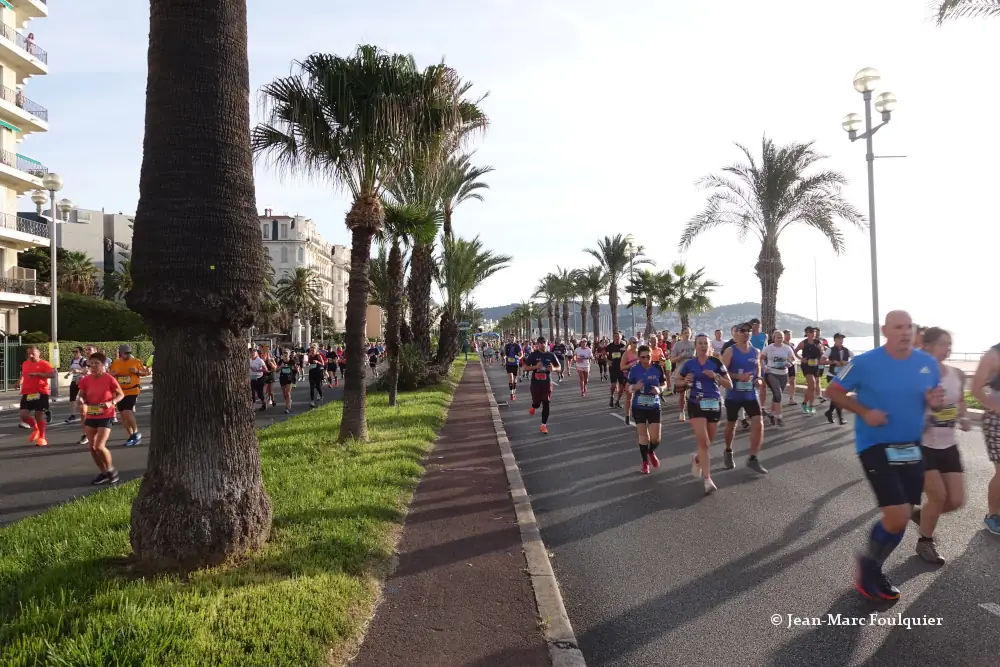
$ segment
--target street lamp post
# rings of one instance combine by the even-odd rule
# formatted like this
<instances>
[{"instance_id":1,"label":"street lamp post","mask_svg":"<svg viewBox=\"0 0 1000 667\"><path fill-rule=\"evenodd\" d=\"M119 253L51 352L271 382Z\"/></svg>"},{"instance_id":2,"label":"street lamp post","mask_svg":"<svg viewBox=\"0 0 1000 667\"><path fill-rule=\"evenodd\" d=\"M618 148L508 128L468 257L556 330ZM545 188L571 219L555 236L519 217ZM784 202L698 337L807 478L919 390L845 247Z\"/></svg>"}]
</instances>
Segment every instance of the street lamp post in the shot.
<instances>
[{"instance_id":1,"label":"street lamp post","mask_svg":"<svg viewBox=\"0 0 1000 667\"><path fill-rule=\"evenodd\" d=\"M630 282L634 282L634 259L636 248L634 244L634 238L632 234L628 234L625 239L627 246L627 251L629 256L630 274ZM636 332L636 325L634 309L634 296L631 300L632 304L630 308L632 324L632 332L631 336L634 336Z\"/></svg>"},{"instance_id":2,"label":"street lamp post","mask_svg":"<svg viewBox=\"0 0 1000 667\"><path fill-rule=\"evenodd\" d=\"M60 365L58 346L58 321L57 310L58 306L57 227L59 219L56 212L57 207L62 208L56 201L56 193L63 188L63 180L58 174L51 172L45 175L42 180L43 188L49 192L50 212L49 228L50 234L50 285L51 339L50 363L57 371ZM52 385L51 392L53 397L58 396L58 379ZM33 195L32 200L39 206L39 199Z\"/></svg>"},{"instance_id":3,"label":"street lamp post","mask_svg":"<svg viewBox=\"0 0 1000 667\"><path fill-rule=\"evenodd\" d=\"M875 98L875 108L882 116L882 122L873 127L872 122L872 94L880 81L880 74L873 68L864 68L855 75L853 83L855 90L862 94L865 106L864 120L858 113L847 114L841 123L852 142L864 138L866 142L866 149L870 237L872 302L873 314L873 339L875 348L881 347L880 319L878 299L877 248L876 235L874 181L874 169L873 134L891 120L891 112L896 109L897 101L895 95L889 92L883 92ZM858 135L863 121L866 132Z\"/></svg>"},{"instance_id":4,"label":"street lamp post","mask_svg":"<svg viewBox=\"0 0 1000 667\"><path fill-rule=\"evenodd\" d=\"M34 190L31 196L31 200L36 206L36 214L41 220L42 208L48 201L48 197L42 190Z\"/></svg>"}]
</instances>

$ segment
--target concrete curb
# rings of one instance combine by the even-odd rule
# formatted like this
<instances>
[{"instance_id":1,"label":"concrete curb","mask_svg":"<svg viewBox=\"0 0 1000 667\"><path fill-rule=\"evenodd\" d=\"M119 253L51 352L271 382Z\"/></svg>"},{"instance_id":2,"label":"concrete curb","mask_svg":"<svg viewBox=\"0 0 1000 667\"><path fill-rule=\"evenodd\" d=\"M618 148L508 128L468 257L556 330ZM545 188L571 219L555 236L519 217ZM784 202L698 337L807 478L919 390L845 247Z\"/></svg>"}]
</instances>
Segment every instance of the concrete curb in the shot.
<instances>
[{"instance_id":1,"label":"concrete curb","mask_svg":"<svg viewBox=\"0 0 1000 667\"><path fill-rule=\"evenodd\" d=\"M527 567L535 597L537 610L543 625L544 633L553 667L586 667L586 662L580 650L563 602L556 578L552 569L548 554L543 542L519 468L506 434L485 366L483 366L484 382L490 402L490 407L497 439L500 447L520 531Z\"/></svg>"}]
</instances>

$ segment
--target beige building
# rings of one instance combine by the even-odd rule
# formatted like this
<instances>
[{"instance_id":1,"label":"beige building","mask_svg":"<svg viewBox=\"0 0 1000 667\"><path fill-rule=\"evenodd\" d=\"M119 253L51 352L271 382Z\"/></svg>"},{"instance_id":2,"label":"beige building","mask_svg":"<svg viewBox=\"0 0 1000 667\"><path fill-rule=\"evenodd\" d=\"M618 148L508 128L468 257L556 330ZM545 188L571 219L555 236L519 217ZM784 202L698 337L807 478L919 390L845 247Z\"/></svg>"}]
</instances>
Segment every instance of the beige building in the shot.
<instances>
[{"instance_id":1,"label":"beige building","mask_svg":"<svg viewBox=\"0 0 1000 667\"><path fill-rule=\"evenodd\" d=\"M269 256L276 281L302 267L312 268L319 282L320 296L324 317L324 330L335 333L343 332L345 328L348 277L350 268L350 250L344 246L331 244L320 235L313 220L301 216L277 215L270 209L265 209L264 215L259 216L264 247ZM319 323L314 321L312 333L316 336Z\"/></svg>"},{"instance_id":2,"label":"beige building","mask_svg":"<svg viewBox=\"0 0 1000 667\"><path fill-rule=\"evenodd\" d=\"M17 268L17 255L28 249L49 244L49 224L17 216L17 200L19 196L42 187L42 179L48 169L27 155L21 143L28 134L48 131L48 114L45 108L29 98L26 82L30 77L48 74L47 54L26 24L32 19L48 17L46 0L0 0L0 331L18 332L18 309L31 305L49 303L49 286L37 282L34 270Z\"/></svg>"},{"instance_id":3,"label":"beige building","mask_svg":"<svg viewBox=\"0 0 1000 667\"><path fill-rule=\"evenodd\" d=\"M368 305L366 313L366 336L370 339L374 338L380 340L384 339L384 312L379 306L373 305Z\"/></svg>"}]
</instances>

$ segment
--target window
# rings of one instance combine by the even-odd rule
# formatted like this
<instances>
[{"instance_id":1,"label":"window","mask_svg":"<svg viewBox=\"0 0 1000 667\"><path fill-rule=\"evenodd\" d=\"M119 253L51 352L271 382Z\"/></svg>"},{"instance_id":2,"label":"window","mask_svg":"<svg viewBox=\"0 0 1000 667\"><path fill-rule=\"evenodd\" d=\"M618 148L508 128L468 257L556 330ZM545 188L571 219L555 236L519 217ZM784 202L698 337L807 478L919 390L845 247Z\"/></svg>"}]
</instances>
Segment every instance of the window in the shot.
<instances>
[{"instance_id":1,"label":"window","mask_svg":"<svg viewBox=\"0 0 1000 667\"><path fill-rule=\"evenodd\" d=\"M297 257L299 264L304 263L305 259L304 258L304 248L300 247L299 246L297 253L298 257Z\"/></svg>"},{"instance_id":2,"label":"window","mask_svg":"<svg viewBox=\"0 0 1000 667\"><path fill-rule=\"evenodd\" d=\"M287 246L282 246L281 249L281 263L286 264L284 263L288 263L288 250Z\"/></svg>"},{"instance_id":3,"label":"window","mask_svg":"<svg viewBox=\"0 0 1000 667\"><path fill-rule=\"evenodd\" d=\"M288 232L289 228L287 223L280 223L279 239L283 240L287 240L288 236Z\"/></svg>"},{"instance_id":4,"label":"window","mask_svg":"<svg viewBox=\"0 0 1000 667\"><path fill-rule=\"evenodd\" d=\"M261 226L262 230L262 238L265 240L269 240L269 226L268 224L264 224Z\"/></svg>"}]
</instances>

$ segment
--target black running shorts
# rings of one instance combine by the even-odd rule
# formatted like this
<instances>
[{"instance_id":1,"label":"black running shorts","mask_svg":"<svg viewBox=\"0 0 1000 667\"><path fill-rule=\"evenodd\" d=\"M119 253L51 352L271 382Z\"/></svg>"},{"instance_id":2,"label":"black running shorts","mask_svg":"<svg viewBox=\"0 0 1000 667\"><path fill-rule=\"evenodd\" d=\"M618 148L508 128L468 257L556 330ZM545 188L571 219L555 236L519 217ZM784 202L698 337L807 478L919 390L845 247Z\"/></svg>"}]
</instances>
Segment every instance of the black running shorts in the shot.
<instances>
[{"instance_id":1,"label":"black running shorts","mask_svg":"<svg viewBox=\"0 0 1000 667\"><path fill-rule=\"evenodd\" d=\"M920 447L919 443L904 443L896 445L880 444L870 447L859 453L859 459L876 497L879 507L903 505L920 505L923 491L924 463L923 458L907 463L890 463L887 452L890 447L906 447L913 445Z\"/></svg>"}]
</instances>

